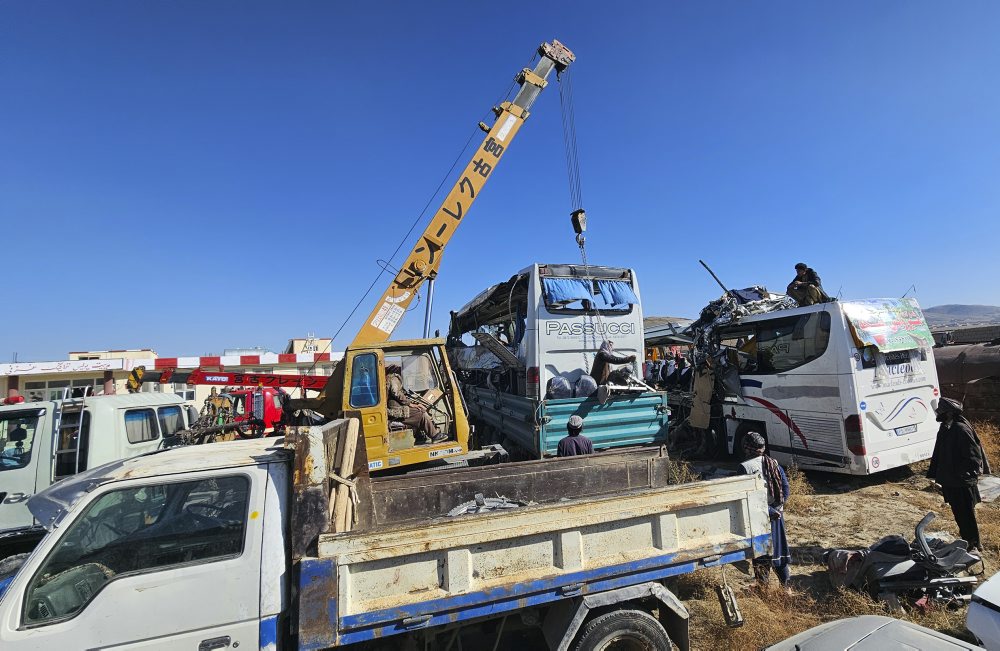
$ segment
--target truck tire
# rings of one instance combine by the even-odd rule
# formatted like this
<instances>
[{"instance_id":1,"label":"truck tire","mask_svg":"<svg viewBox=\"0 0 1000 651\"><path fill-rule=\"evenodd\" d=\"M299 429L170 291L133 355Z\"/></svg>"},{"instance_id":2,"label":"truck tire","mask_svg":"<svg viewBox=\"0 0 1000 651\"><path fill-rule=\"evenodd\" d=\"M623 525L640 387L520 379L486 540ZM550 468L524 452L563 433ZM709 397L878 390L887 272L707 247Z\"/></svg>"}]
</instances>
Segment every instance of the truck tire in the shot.
<instances>
[{"instance_id":1,"label":"truck tire","mask_svg":"<svg viewBox=\"0 0 1000 651\"><path fill-rule=\"evenodd\" d=\"M571 647L572 651L608 651L615 650L632 651L672 651L676 649L663 627L657 619L647 612L631 609L621 609L605 613L596 617L585 624Z\"/></svg>"}]
</instances>

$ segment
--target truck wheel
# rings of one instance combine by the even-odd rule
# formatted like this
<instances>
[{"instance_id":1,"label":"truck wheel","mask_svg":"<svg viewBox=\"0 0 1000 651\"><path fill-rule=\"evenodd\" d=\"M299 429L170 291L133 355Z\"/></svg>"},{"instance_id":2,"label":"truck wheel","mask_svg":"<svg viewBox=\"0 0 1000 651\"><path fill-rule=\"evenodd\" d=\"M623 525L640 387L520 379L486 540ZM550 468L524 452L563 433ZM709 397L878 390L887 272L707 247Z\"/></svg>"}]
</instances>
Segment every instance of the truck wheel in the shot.
<instances>
[{"instance_id":1,"label":"truck wheel","mask_svg":"<svg viewBox=\"0 0 1000 651\"><path fill-rule=\"evenodd\" d=\"M660 622L650 614L639 610L623 609L609 612L594 618L585 625L571 648L574 651L610 651L614 650L629 651L672 651L676 649Z\"/></svg>"}]
</instances>

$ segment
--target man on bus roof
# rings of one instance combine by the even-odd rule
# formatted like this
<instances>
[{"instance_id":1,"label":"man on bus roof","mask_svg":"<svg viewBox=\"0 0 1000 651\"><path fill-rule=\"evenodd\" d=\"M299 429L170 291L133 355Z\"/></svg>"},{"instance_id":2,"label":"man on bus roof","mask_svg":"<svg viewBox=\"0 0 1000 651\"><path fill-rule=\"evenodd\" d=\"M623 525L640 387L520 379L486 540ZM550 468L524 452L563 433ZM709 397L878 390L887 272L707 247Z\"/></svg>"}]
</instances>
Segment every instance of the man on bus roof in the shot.
<instances>
[{"instance_id":1,"label":"man on bus roof","mask_svg":"<svg viewBox=\"0 0 1000 651\"><path fill-rule=\"evenodd\" d=\"M796 276L789 284L786 290L787 294L796 300L800 307L827 302L831 300L822 287L820 278L816 271L803 262L795 264Z\"/></svg>"}]
</instances>

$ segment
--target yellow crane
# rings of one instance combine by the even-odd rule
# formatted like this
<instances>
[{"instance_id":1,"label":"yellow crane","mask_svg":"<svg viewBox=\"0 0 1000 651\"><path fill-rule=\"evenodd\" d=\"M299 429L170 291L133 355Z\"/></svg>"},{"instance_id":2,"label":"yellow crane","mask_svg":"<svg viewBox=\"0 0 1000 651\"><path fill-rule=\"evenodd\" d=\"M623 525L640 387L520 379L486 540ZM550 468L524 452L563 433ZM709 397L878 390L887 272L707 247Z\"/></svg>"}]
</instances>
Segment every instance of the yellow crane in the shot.
<instances>
[{"instance_id":1,"label":"yellow crane","mask_svg":"<svg viewBox=\"0 0 1000 651\"><path fill-rule=\"evenodd\" d=\"M563 72L575 59L575 55L557 40L539 46L536 66L522 70L515 79L520 87L514 99L494 108L494 125L479 124L487 134L478 148L355 337L318 398L299 402L330 418L353 416L360 419L366 444L369 470L376 471L442 459L468 452L469 425L460 390L445 353L445 339L388 340L423 284L436 277L445 247L455 233L521 127L552 72ZM410 399L433 418L439 440L421 444L418 431L390 415L386 366L397 372Z\"/></svg>"}]
</instances>

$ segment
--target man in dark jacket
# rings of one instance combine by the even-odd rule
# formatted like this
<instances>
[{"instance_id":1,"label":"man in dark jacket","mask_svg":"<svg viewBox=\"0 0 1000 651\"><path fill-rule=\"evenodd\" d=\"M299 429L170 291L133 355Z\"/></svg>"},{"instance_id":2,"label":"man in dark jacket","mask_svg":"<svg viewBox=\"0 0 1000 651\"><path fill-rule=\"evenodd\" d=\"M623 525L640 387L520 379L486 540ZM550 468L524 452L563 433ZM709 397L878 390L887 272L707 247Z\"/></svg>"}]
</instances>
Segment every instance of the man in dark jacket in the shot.
<instances>
[{"instance_id":1,"label":"man in dark jacket","mask_svg":"<svg viewBox=\"0 0 1000 651\"><path fill-rule=\"evenodd\" d=\"M804 262L795 264L796 276L787 287L786 293L797 301L800 307L820 303L829 302L829 297L822 288L821 280L816 271L808 267Z\"/></svg>"},{"instance_id":2,"label":"man in dark jacket","mask_svg":"<svg viewBox=\"0 0 1000 651\"><path fill-rule=\"evenodd\" d=\"M614 345L611 341L605 340L601 345L595 357L590 374L599 386L608 384L609 378L611 371L611 365L617 365L631 363L636 361L636 355L632 354L620 354L615 351Z\"/></svg>"},{"instance_id":3,"label":"man in dark jacket","mask_svg":"<svg viewBox=\"0 0 1000 651\"><path fill-rule=\"evenodd\" d=\"M558 442L557 457L562 457L593 454L594 451L592 441L581 433L584 425L582 417L573 414L570 418L567 424L567 429L568 435Z\"/></svg>"},{"instance_id":4,"label":"man in dark jacket","mask_svg":"<svg viewBox=\"0 0 1000 651\"><path fill-rule=\"evenodd\" d=\"M937 410L937 421L941 422L927 476L941 485L944 499L951 507L962 538L966 540L971 548L979 548L981 544L974 506L981 501L978 485L979 475L990 472L989 464L979 438L969 422L963 415L963 408L960 402L942 397Z\"/></svg>"}]
</instances>

